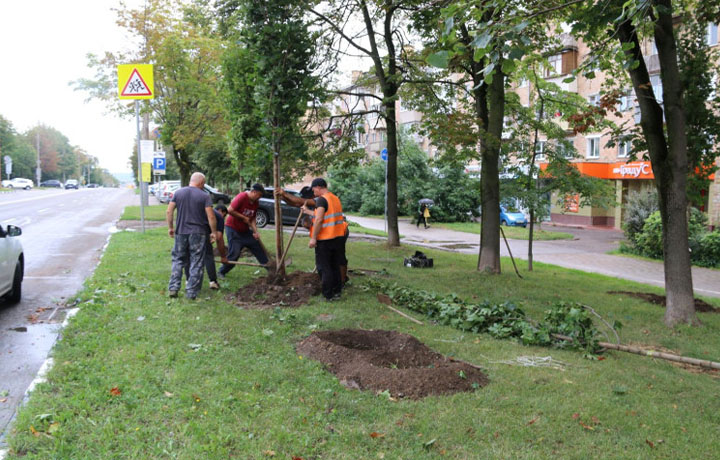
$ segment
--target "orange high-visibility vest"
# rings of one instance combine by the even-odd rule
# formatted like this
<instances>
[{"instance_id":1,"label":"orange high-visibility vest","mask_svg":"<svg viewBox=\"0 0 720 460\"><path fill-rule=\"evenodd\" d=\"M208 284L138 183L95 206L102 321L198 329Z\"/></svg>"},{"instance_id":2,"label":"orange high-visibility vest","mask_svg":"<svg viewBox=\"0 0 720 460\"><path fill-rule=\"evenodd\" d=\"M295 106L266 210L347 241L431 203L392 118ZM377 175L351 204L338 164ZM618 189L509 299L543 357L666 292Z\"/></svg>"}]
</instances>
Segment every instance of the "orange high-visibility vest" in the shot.
<instances>
[{"instance_id":1,"label":"orange high-visibility vest","mask_svg":"<svg viewBox=\"0 0 720 460\"><path fill-rule=\"evenodd\" d=\"M341 203L338 197L328 191L327 193L323 195L328 204L323 220L321 223L321 228L317 238L319 240L328 240L344 236L347 229L347 223L344 216Z\"/></svg>"}]
</instances>

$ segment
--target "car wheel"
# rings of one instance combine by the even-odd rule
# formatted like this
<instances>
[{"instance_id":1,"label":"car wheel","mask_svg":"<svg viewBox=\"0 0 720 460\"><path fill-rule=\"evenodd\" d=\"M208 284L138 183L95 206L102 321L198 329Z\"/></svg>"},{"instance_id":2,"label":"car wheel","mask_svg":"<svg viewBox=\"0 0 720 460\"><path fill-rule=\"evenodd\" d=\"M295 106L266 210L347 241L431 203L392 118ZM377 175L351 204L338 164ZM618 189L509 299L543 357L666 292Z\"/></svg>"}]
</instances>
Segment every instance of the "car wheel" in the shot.
<instances>
[{"instance_id":1,"label":"car wheel","mask_svg":"<svg viewBox=\"0 0 720 460\"><path fill-rule=\"evenodd\" d=\"M225 201L221 198L220 198L216 201L216 205L226 205Z\"/></svg>"},{"instance_id":2,"label":"car wheel","mask_svg":"<svg viewBox=\"0 0 720 460\"><path fill-rule=\"evenodd\" d=\"M8 184L8 188L12 189L15 187L11 184Z\"/></svg>"},{"instance_id":3,"label":"car wheel","mask_svg":"<svg viewBox=\"0 0 720 460\"><path fill-rule=\"evenodd\" d=\"M22 262L18 261L15 270L13 281L13 286L8 298L11 303L15 303L20 302L22 294L22 290L23 270Z\"/></svg>"},{"instance_id":4,"label":"car wheel","mask_svg":"<svg viewBox=\"0 0 720 460\"><path fill-rule=\"evenodd\" d=\"M23 189L28 190L32 189L31 188L30 186L27 186Z\"/></svg>"},{"instance_id":5,"label":"car wheel","mask_svg":"<svg viewBox=\"0 0 720 460\"><path fill-rule=\"evenodd\" d=\"M263 228L268 224L269 218L268 214L265 210L259 209L258 209L256 213L256 223L257 227L262 228Z\"/></svg>"},{"instance_id":6,"label":"car wheel","mask_svg":"<svg viewBox=\"0 0 720 460\"><path fill-rule=\"evenodd\" d=\"M507 221L503 219L502 221L501 219L501 225L506 226L508 225Z\"/></svg>"}]
</instances>

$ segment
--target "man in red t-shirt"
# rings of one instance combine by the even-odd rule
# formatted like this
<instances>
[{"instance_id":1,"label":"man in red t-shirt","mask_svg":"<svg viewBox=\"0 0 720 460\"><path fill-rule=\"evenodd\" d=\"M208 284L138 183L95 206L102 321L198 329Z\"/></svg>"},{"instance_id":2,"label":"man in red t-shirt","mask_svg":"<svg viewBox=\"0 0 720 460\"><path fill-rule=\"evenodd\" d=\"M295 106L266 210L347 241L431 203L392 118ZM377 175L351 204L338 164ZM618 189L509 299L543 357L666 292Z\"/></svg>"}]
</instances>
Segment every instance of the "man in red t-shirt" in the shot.
<instances>
[{"instance_id":1,"label":"man in red t-shirt","mask_svg":"<svg viewBox=\"0 0 720 460\"><path fill-rule=\"evenodd\" d=\"M254 184L248 192L242 192L235 197L228 208L228 214L225 224L225 232L228 243L228 249L227 260L232 261L237 261L243 248L248 247L256 258L259 263L265 265L268 261L268 257L259 242L260 236L257 229L255 217L259 202L264 192L264 187L260 184ZM223 278L233 268L234 264L223 264L218 271L218 277Z\"/></svg>"}]
</instances>

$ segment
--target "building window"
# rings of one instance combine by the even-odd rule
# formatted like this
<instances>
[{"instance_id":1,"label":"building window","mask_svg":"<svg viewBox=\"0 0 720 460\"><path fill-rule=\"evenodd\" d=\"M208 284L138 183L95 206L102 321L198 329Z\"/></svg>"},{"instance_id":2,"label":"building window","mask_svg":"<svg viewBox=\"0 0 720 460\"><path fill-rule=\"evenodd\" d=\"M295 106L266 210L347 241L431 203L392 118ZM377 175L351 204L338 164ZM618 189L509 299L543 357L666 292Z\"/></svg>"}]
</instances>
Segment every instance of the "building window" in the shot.
<instances>
[{"instance_id":1,"label":"building window","mask_svg":"<svg viewBox=\"0 0 720 460\"><path fill-rule=\"evenodd\" d=\"M707 29L707 43L710 47L718 44L718 23L709 23Z\"/></svg>"},{"instance_id":2,"label":"building window","mask_svg":"<svg viewBox=\"0 0 720 460\"><path fill-rule=\"evenodd\" d=\"M619 106L619 110L624 111L632 109L634 104L634 90L628 90L620 97Z\"/></svg>"},{"instance_id":3,"label":"building window","mask_svg":"<svg viewBox=\"0 0 720 460\"><path fill-rule=\"evenodd\" d=\"M653 91L656 101L661 104L663 100L663 88L661 76L658 74L650 76L650 81Z\"/></svg>"},{"instance_id":4,"label":"building window","mask_svg":"<svg viewBox=\"0 0 720 460\"><path fill-rule=\"evenodd\" d=\"M600 154L600 137L587 137L587 147L586 158L599 158Z\"/></svg>"},{"instance_id":5,"label":"building window","mask_svg":"<svg viewBox=\"0 0 720 460\"><path fill-rule=\"evenodd\" d=\"M593 106L599 106L600 98L599 94L588 95L588 103Z\"/></svg>"},{"instance_id":6,"label":"building window","mask_svg":"<svg viewBox=\"0 0 720 460\"><path fill-rule=\"evenodd\" d=\"M548 67L545 68L545 77L551 77L559 75L562 73L562 55L553 55L548 58Z\"/></svg>"},{"instance_id":7,"label":"building window","mask_svg":"<svg viewBox=\"0 0 720 460\"><path fill-rule=\"evenodd\" d=\"M630 156L630 153L632 149L632 143L629 141L624 141L619 143L618 144L618 158L626 158Z\"/></svg>"},{"instance_id":8,"label":"building window","mask_svg":"<svg viewBox=\"0 0 720 460\"><path fill-rule=\"evenodd\" d=\"M536 145L535 156L535 160L538 161L545 161L546 158L544 152L546 141L542 140L538 140L537 144Z\"/></svg>"},{"instance_id":9,"label":"building window","mask_svg":"<svg viewBox=\"0 0 720 460\"><path fill-rule=\"evenodd\" d=\"M575 139L574 137L570 137L558 142L557 151L562 157L566 159L570 159L575 158L576 154L574 145Z\"/></svg>"}]
</instances>

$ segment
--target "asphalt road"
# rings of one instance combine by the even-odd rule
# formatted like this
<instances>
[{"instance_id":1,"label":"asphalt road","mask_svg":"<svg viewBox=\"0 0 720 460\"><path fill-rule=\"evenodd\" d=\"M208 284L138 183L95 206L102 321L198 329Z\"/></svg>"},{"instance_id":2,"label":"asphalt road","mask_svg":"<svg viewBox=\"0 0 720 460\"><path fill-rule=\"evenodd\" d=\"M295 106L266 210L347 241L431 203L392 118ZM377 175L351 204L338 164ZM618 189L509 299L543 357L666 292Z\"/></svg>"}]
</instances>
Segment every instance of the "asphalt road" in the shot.
<instances>
[{"instance_id":1,"label":"asphalt road","mask_svg":"<svg viewBox=\"0 0 720 460\"><path fill-rule=\"evenodd\" d=\"M25 272L22 301L14 306L0 301L0 445L5 431L25 393L55 342L66 310L65 301L78 291L99 262L102 251L115 224L125 206L139 202L132 190L124 189L101 188L73 190L37 190L0 193L0 225L12 224L22 228L21 240L25 257Z\"/></svg>"}]
</instances>

